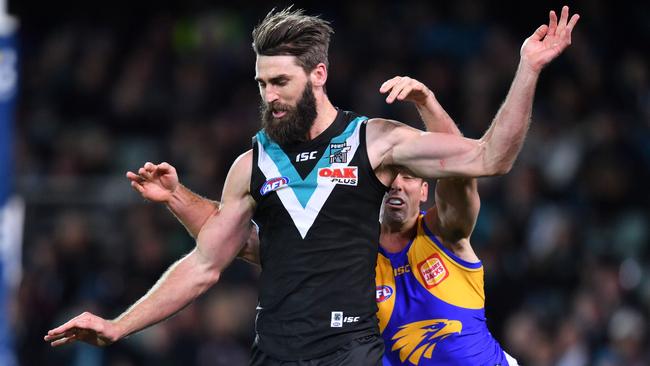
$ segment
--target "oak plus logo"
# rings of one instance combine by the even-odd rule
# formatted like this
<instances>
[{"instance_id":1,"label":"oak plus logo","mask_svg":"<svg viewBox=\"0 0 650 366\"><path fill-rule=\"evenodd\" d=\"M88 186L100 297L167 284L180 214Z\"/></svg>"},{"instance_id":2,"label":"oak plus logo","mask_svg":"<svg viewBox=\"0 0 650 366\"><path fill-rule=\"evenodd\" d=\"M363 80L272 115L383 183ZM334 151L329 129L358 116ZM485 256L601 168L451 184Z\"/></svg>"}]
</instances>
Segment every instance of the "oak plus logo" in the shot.
<instances>
[{"instance_id":1,"label":"oak plus logo","mask_svg":"<svg viewBox=\"0 0 650 366\"><path fill-rule=\"evenodd\" d=\"M318 173L318 183L329 183L346 185L353 186L357 186L358 182L358 167L343 167L339 168L329 167L324 168L319 168Z\"/></svg>"}]
</instances>

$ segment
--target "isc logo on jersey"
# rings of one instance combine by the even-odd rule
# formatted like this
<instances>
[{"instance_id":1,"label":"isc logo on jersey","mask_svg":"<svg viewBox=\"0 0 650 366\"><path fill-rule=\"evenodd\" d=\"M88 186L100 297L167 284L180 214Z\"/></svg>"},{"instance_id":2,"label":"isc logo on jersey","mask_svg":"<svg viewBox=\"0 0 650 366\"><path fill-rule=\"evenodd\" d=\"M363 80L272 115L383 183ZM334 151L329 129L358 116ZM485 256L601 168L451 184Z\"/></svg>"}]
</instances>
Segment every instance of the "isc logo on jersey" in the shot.
<instances>
[{"instance_id":1,"label":"isc logo on jersey","mask_svg":"<svg viewBox=\"0 0 650 366\"><path fill-rule=\"evenodd\" d=\"M390 286L384 285L380 286L376 286L376 302L380 303L381 302L388 300L393 294L393 290Z\"/></svg>"},{"instance_id":2,"label":"isc logo on jersey","mask_svg":"<svg viewBox=\"0 0 650 366\"><path fill-rule=\"evenodd\" d=\"M339 311L332 311L331 314L331 327L336 327L338 328L343 327L344 323L355 323L359 321L360 320L360 316L343 316L343 312Z\"/></svg>"},{"instance_id":3,"label":"isc logo on jersey","mask_svg":"<svg viewBox=\"0 0 650 366\"><path fill-rule=\"evenodd\" d=\"M358 182L358 167L343 167L339 168L329 167L319 168L318 173L318 183L329 183L346 185L353 186L357 186Z\"/></svg>"},{"instance_id":4,"label":"isc logo on jersey","mask_svg":"<svg viewBox=\"0 0 650 366\"><path fill-rule=\"evenodd\" d=\"M269 193L277 190L289 184L289 180L288 177L278 177L272 178L266 181L263 185L260 190L260 195L265 195Z\"/></svg>"},{"instance_id":5,"label":"isc logo on jersey","mask_svg":"<svg viewBox=\"0 0 650 366\"><path fill-rule=\"evenodd\" d=\"M418 268L425 282L426 287L430 289L438 285L450 275L444 263L438 254L434 254L418 264Z\"/></svg>"}]
</instances>

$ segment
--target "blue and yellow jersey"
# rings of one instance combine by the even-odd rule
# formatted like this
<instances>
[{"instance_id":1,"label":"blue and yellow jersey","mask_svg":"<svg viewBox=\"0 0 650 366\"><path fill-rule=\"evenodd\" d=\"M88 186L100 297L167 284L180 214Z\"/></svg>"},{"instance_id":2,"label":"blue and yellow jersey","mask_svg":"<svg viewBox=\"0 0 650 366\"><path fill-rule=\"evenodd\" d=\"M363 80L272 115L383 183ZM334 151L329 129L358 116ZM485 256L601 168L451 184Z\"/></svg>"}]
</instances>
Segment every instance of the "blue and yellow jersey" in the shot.
<instances>
[{"instance_id":1,"label":"blue and yellow jersey","mask_svg":"<svg viewBox=\"0 0 650 366\"><path fill-rule=\"evenodd\" d=\"M421 214L417 223L417 236L399 253L387 253L380 247L376 269L376 295L380 327L385 343L384 365L503 365L508 365L504 351L487 329L484 307L485 300L483 267L481 262L471 263L459 258L441 244L425 225Z\"/></svg>"}]
</instances>

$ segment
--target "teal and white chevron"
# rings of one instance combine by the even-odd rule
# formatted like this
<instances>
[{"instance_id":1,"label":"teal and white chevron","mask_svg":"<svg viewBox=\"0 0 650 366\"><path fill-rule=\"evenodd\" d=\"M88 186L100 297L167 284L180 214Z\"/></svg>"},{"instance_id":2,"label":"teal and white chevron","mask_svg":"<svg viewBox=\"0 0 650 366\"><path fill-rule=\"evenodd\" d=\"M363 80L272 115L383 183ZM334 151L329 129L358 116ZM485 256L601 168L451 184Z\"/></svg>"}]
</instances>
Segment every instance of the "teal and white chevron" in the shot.
<instances>
[{"instance_id":1,"label":"teal and white chevron","mask_svg":"<svg viewBox=\"0 0 650 366\"><path fill-rule=\"evenodd\" d=\"M284 151L262 131L257 133L258 153L258 165L267 180L284 176L289 178L289 184L275 191L292 219L302 238L304 239L320 211L336 184L324 182L318 183L318 170L325 167L338 168L347 167L359 145L359 133L361 125L366 121L367 117L358 117L349 123L346 129L339 135L331 139L327 147L315 166L305 179L301 177ZM329 163L330 151L330 144L344 142L350 147L347 163Z\"/></svg>"}]
</instances>

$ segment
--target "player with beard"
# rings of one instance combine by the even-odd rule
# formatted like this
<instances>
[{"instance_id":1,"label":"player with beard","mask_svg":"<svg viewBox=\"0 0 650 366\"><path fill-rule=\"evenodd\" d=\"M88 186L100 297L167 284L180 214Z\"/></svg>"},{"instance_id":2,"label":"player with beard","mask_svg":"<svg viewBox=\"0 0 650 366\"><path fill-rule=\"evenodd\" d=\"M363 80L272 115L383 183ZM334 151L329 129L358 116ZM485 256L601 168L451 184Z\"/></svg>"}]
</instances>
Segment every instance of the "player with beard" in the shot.
<instances>
[{"instance_id":1,"label":"player with beard","mask_svg":"<svg viewBox=\"0 0 650 366\"><path fill-rule=\"evenodd\" d=\"M371 365L380 363L383 346L378 334L373 282L379 231L378 213L384 194L402 168L427 178L485 176L503 174L510 169L523 142L529 123L535 87L542 68L561 53L570 43L571 32L578 18L575 14L570 20L565 6L560 20L551 12L549 25L542 25L523 44L518 68L507 96L490 127L481 139L475 140L442 133L425 133L397 122L378 118L370 119L335 108L325 92L328 69L327 53L332 29L326 21L291 9L270 13L253 31L253 47L256 53L256 77L262 97L272 116L267 127L256 134L252 149L241 155L233 164L226 179L220 205L205 222L197 219L192 195L184 195L184 189L175 189L169 198L169 208L197 234L197 247L172 266L146 295L116 319L110 321L87 312L48 332L44 339L57 346L80 340L97 345L109 344L173 315L217 282L222 272L242 248L250 234L250 222L253 218L259 227L261 271L259 302L252 364L304 364ZM309 83L314 96L316 112L307 135L283 140L283 136L298 135L273 131L295 110ZM129 176L135 189L143 190L151 171L143 169ZM388 99L401 97L391 92Z\"/></svg>"}]
</instances>

